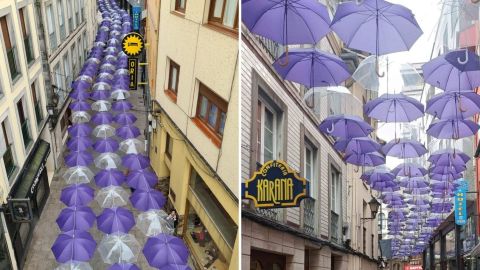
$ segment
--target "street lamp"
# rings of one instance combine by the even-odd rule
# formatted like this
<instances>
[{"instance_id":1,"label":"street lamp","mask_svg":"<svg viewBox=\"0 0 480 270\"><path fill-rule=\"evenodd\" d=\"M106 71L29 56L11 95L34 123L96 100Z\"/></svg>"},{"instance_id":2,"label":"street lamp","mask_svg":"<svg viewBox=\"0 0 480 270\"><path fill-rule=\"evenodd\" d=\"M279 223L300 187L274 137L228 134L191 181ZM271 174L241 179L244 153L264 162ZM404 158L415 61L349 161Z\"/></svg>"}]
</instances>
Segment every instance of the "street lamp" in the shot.
<instances>
[{"instance_id":1,"label":"street lamp","mask_svg":"<svg viewBox=\"0 0 480 270\"><path fill-rule=\"evenodd\" d=\"M361 221L365 222L365 220L373 220L375 219L378 212L378 210L381 204L373 197L372 198L368 203L369 206L371 211L371 217L369 218L361 218Z\"/></svg>"},{"instance_id":2,"label":"street lamp","mask_svg":"<svg viewBox=\"0 0 480 270\"><path fill-rule=\"evenodd\" d=\"M57 95L54 91L51 95L50 101L49 102L46 106L50 121L49 121L51 130L52 129L55 128L58 118L58 110L57 108L59 100L58 93ZM52 85L52 88L56 88L59 89L54 85Z\"/></svg>"}]
</instances>

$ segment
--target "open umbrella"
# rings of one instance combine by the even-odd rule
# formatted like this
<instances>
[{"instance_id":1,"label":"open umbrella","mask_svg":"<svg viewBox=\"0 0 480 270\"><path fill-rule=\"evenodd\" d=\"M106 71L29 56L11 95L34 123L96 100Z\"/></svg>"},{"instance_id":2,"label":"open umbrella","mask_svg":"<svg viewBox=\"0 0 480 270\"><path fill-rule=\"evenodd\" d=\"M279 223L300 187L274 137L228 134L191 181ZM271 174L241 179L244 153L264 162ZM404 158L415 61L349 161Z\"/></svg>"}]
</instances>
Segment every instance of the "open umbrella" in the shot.
<instances>
[{"instance_id":1,"label":"open umbrella","mask_svg":"<svg viewBox=\"0 0 480 270\"><path fill-rule=\"evenodd\" d=\"M140 131L136 126L130 125L124 125L126 126L122 126L116 130L116 135L124 139L128 139L137 137L140 135Z\"/></svg>"},{"instance_id":2,"label":"open umbrella","mask_svg":"<svg viewBox=\"0 0 480 270\"><path fill-rule=\"evenodd\" d=\"M149 210L138 215L137 222L137 227L147 236L153 236L162 233L172 234L174 230L173 224L168 221L167 218L168 215L162 210Z\"/></svg>"},{"instance_id":3,"label":"open umbrella","mask_svg":"<svg viewBox=\"0 0 480 270\"><path fill-rule=\"evenodd\" d=\"M376 168L375 169L369 170L363 173L360 177L360 178L368 184L369 184L377 182L381 182L389 180L392 181L395 179L395 175L388 170L384 169Z\"/></svg>"},{"instance_id":4,"label":"open umbrella","mask_svg":"<svg viewBox=\"0 0 480 270\"><path fill-rule=\"evenodd\" d=\"M113 110L121 112L124 112L132 109L133 107L133 106L129 101L125 101L121 100L123 101L118 101L114 103L113 104L112 106Z\"/></svg>"},{"instance_id":5,"label":"open umbrella","mask_svg":"<svg viewBox=\"0 0 480 270\"><path fill-rule=\"evenodd\" d=\"M94 90L92 91L106 91L111 90L111 86L109 84L102 82L98 83L96 83L94 84L92 89ZM110 74L106 73L100 73L103 74L107 74L111 76Z\"/></svg>"},{"instance_id":6,"label":"open umbrella","mask_svg":"<svg viewBox=\"0 0 480 270\"><path fill-rule=\"evenodd\" d=\"M379 97L369 101L364 106L364 111L368 116L383 122L410 122L419 118L424 115L424 108L422 103L411 97L407 96L403 94L384 94Z\"/></svg>"},{"instance_id":7,"label":"open umbrella","mask_svg":"<svg viewBox=\"0 0 480 270\"><path fill-rule=\"evenodd\" d=\"M72 122L75 123L85 123L89 122L91 118L90 114L84 111L74 111L72 114Z\"/></svg>"},{"instance_id":8,"label":"open umbrella","mask_svg":"<svg viewBox=\"0 0 480 270\"><path fill-rule=\"evenodd\" d=\"M408 158L419 157L428 152L424 145L417 141L406 139L399 139L397 140L393 140L389 142L382 147L382 150L385 155L399 158L403 159Z\"/></svg>"},{"instance_id":9,"label":"open umbrella","mask_svg":"<svg viewBox=\"0 0 480 270\"><path fill-rule=\"evenodd\" d=\"M108 234L117 233L128 233L135 224L135 219L131 211L125 208L121 207L116 207L114 208L107 208L98 216L97 221L97 226L99 230L103 232Z\"/></svg>"},{"instance_id":10,"label":"open umbrella","mask_svg":"<svg viewBox=\"0 0 480 270\"><path fill-rule=\"evenodd\" d=\"M187 263L189 252L183 241L177 237L165 234L160 234L153 237L149 237L143 249L143 253L148 262L150 266L160 269L162 269L172 264L181 265Z\"/></svg>"},{"instance_id":11,"label":"open umbrella","mask_svg":"<svg viewBox=\"0 0 480 270\"><path fill-rule=\"evenodd\" d=\"M84 166L74 166L76 167L71 167L65 170L65 171L62 176L66 183L70 185L71 184L75 184L88 183L93 179L94 175L93 173L88 167Z\"/></svg>"},{"instance_id":12,"label":"open umbrella","mask_svg":"<svg viewBox=\"0 0 480 270\"><path fill-rule=\"evenodd\" d=\"M112 106L110 102L105 100L99 100L97 101L93 102L91 106L93 110L101 112L105 112L110 110Z\"/></svg>"},{"instance_id":13,"label":"open umbrella","mask_svg":"<svg viewBox=\"0 0 480 270\"><path fill-rule=\"evenodd\" d=\"M468 168L466 167L468 166L459 164L460 165L449 165L445 166L439 165L431 166L429 169L429 173L434 174L438 174L445 175L449 173L455 174L459 174L463 172Z\"/></svg>"},{"instance_id":14,"label":"open umbrella","mask_svg":"<svg viewBox=\"0 0 480 270\"><path fill-rule=\"evenodd\" d=\"M95 182L98 186L103 187L112 186L121 186L122 184L125 180L125 175L120 170L116 169L106 169L101 171L95 175Z\"/></svg>"},{"instance_id":15,"label":"open umbrella","mask_svg":"<svg viewBox=\"0 0 480 270\"><path fill-rule=\"evenodd\" d=\"M128 154L122 157L122 165L127 168L131 170L139 170L147 168L150 166L150 159L146 156L139 154Z\"/></svg>"},{"instance_id":16,"label":"open umbrella","mask_svg":"<svg viewBox=\"0 0 480 270\"><path fill-rule=\"evenodd\" d=\"M106 125L100 125L94 128L92 132L92 135L99 138L105 138L113 136L115 133L115 129L113 126L105 124Z\"/></svg>"},{"instance_id":17,"label":"open umbrella","mask_svg":"<svg viewBox=\"0 0 480 270\"><path fill-rule=\"evenodd\" d=\"M413 189L414 188L424 188L428 187L428 183L426 179L422 177L404 177L406 178L402 178L399 182L399 184L401 187Z\"/></svg>"},{"instance_id":18,"label":"open umbrella","mask_svg":"<svg viewBox=\"0 0 480 270\"><path fill-rule=\"evenodd\" d=\"M111 93L111 97L116 100L124 100L130 97L130 92L127 90L121 89L117 89L119 90L116 90Z\"/></svg>"},{"instance_id":19,"label":"open umbrella","mask_svg":"<svg viewBox=\"0 0 480 270\"><path fill-rule=\"evenodd\" d=\"M104 262L109 264L118 263L132 263L137 261L137 257L140 252L141 247L139 243L133 235L129 234L109 234L105 235L98 246L98 251L101 257Z\"/></svg>"},{"instance_id":20,"label":"open umbrella","mask_svg":"<svg viewBox=\"0 0 480 270\"><path fill-rule=\"evenodd\" d=\"M127 185L131 187L136 189L147 190L147 191L156 184L157 184L158 180L157 176L156 175L153 171L147 170L136 170L130 172L127 177Z\"/></svg>"},{"instance_id":21,"label":"open umbrella","mask_svg":"<svg viewBox=\"0 0 480 270\"><path fill-rule=\"evenodd\" d=\"M89 263L85 262L82 262L71 261L67 262L58 266L59 267L54 268L54 270L93 270Z\"/></svg>"},{"instance_id":22,"label":"open umbrella","mask_svg":"<svg viewBox=\"0 0 480 270\"><path fill-rule=\"evenodd\" d=\"M91 109L91 107L89 103L85 101L83 101L79 100L81 101L72 102L69 106L69 108L73 111L87 111Z\"/></svg>"},{"instance_id":23,"label":"open umbrella","mask_svg":"<svg viewBox=\"0 0 480 270\"><path fill-rule=\"evenodd\" d=\"M79 124L75 124L68 128L69 135L78 137L81 136L89 136L92 131L92 129L88 124L84 123L77 123Z\"/></svg>"},{"instance_id":24,"label":"open umbrella","mask_svg":"<svg viewBox=\"0 0 480 270\"><path fill-rule=\"evenodd\" d=\"M400 176L415 177L419 177L424 176L426 175L428 171L424 168L417 164L413 163L404 163L396 166L392 171L393 174L398 177Z\"/></svg>"},{"instance_id":25,"label":"open umbrella","mask_svg":"<svg viewBox=\"0 0 480 270\"><path fill-rule=\"evenodd\" d=\"M320 131L327 135L328 135L345 139L357 137L365 137L369 135L373 130L371 126L358 116L340 115L335 115L327 117L323 120L319 126Z\"/></svg>"},{"instance_id":26,"label":"open umbrella","mask_svg":"<svg viewBox=\"0 0 480 270\"><path fill-rule=\"evenodd\" d=\"M474 92L446 92L437 95L433 97L427 101L427 106L426 113L428 113L443 120L450 119L465 119L470 117L480 112L480 95Z\"/></svg>"},{"instance_id":27,"label":"open umbrella","mask_svg":"<svg viewBox=\"0 0 480 270\"><path fill-rule=\"evenodd\" d=\"M92 122L97 125L105 124L109 124L113 122L113 115L109 112L97 112L92 118Z\"/></svg>"},{"instance_id":28,"label":"open umbrella","mask_svg":"<svg viewBox=\"0 0 480 270\"><path fill-rule=\"evenodd\" d=\"M93 147L95 151L100 153L115 152L119 149L119 143L115 140L113 138L109 137L110 138L106 138L98 140L97 140L93 146Z\"/></svg>"},{"instance_id":29,"label":"open umbrella","mask_svg":"<svg viewBox=\"0 0 480 270\"><path fill-rule=\"evenodd\" d=\"M62 209L56 221L61 231L80 230L88 231L92 227L95 222L96 217L95 214L91 208L84 206L73 206Z\"/></svg>"},{"instance_id":30,"label":"open umbrella","mask_svg":"<svg viewBox=\"0 0 480 270\"><path fill-rule=\"evenodd\" d=\"M153 209L161 209L164 205L166 201L166 199L164 195L160 191L154 190L147 190L149 191L141 190L137 190L131 195L130 200L135 208L141 211L147 211Z\"/></svg>"},{"instance_id":31,"label":"open umbrella","mask_svg":"<svg viewBox=\"0 0 480 270\"><path fill-rule=\"evenodd\" d=\"M51 249L57 261L61 263L65 263L72 260L75 261L84 262L89 261L93 257L96 247L96 243L92 236L86 231L73 230L66 232L60 234L55 241Z\"/></svg>"},{"instance_id":32,"label":"open umbrella","mask_svg":"<svg viewBox=\"0 0 480 270\"><path fill-rule=\"evenodd\" d=\"M116 115L114 119L114 120L117 124L124 125L130 125L134 123L137 119L137 118L134 114L130 113L121 113L117 115Z\"/></svg>"},{"instance_id":33,"label":"open umbrella","mask_svg":"<svg viewBox=\"0 0 480 270\"><path fill-rule=\"evenodd\" d=\"M79 100L88 100L91 96L91 94L90 93L85 91L86 90L73 90L69 95L72 99Z\"/></svg>"},{"instance_id":34,"label":"open umbrella","mask_svg":"<svg viewBox=\"0 0 480 270\"><path fill-rule=\"evenodd\" d=\"M67 148L71 151L84 151L89 149L93 144L92 140L88 137L90 136L78 136L70 138L67 142Z\"/></svg>"},{"instance_id":35,"label":"open umbrella","mask_svg":"<svg viewBox=\"0 0 480 270\"><path fill-rule=\"evenodd\" d=\"M79 166L88 166L93 163L93 158L91 154L89 152L85 151L81 151L77 152L72 152L65 156L64 161L65 159L65 164L70 167Z\"/></svg>"},{"instance_id":36,"label":"open umbrella","mask_svg":"<svg viewBox=\"0 0 480 270\"><path fill-rule=\"evenodd\" d=\"M452 119L450 120L442 120L436 121L430 125L426 132L427 134L436 138L443 139L457 139L466 137L474 135L480 127L478 124L471 120Z\"/></svg>"},{"instance_id":37,"label":"open umbrella","mask_svg":"<svg viewBox=\"0 0 480 270\"><path fill-rule=\"evenodd\" d=\"M111 96L111 95L110 91L95 91L91 93L91 98L97 101L100 100L106 100L110 98Z\"/></svg>"},{"instance_id":38,"label":"open umbrella","mask_svg":"<svg viewBox=\"0 0 480 270\"><path fill-rule=\"evenodd\" d=\"M145 150L145 143L135 138L131 138L133 139L127 139L121 142L120 145L119 149L127 154L136 154L143 153Z\"/></svg>"},{"instance_id":39,"label":"open umbrella","mask_svg":"<svg viewBox=\"0 0 480 270\"><path fill-rule=\"evenodd\" d=\"M94 194L94 190L89 185L85 184L72 184L62 189L60 197L61 201L68 206L84 206L88 204L93 200Z\"/></svg>"},{"instance_id":40,"label":"open umbrella","mask_svg":"<svg viewBox=\"0 0 480 270\"><path fill-rule=\"evenodd\" d=\"M114 169L119 167L121 163L121 159L120 159L119 155L109 152L108 152L100 154L98 157L95 158L94 162L96 167L100 169Z\"/></svg>"},{"instance_id":41,"label":"open umbrella","mask_svg":"<svg viewBox=\"0 0 480 270\"><path fill-rule=\"evenodd\" d=\"M433 153L432 153L428 159L428 161L432 163L432 164L445 166L458 164L459 165L466 164L470 159L470 157L464 153L458 150L454 149L442 149L444 150L439 150Z\"/></svg>"},{"instance_id":42,"label":"open umbrella","mask_svg":"<svg viewBox=\"0 0 480 270\"><path fill-rule=\"evenodd\" d=\"M125 206L128 202L129 193L123 188L119 186L109 186L99 190L95 198L95 199L99 204L102 208L110 208L122 206Z\"/></svg>"},{"instance_id":43,"label":"open umbrella","mask_svg":"<svg viewBox=\"0 0 480 270\"><path fill-rule=\"evenodd\" d=\"M359 154L353 153L344 157L344 159L347 163L359 166L377 166L385 164L385 157L379 153L377 152L369 152L371 153Z\"/></svg>"},{"instance_id":44,"label":"open umbrella","mask_svg":"<svg viewBox=\"0 0 480 270\"><path fill-rule=\"evenodd\" d=\"M137 265L129 263L116 263L114 264L107 269L109 270L141 270Z\"/></svg>"},{"instance_id":45,"label":"open umbrella","mask_svg":"<svg viewBox=\"0 0 480 270\"><path fill-rule=\"evenodd\" d=\"M338 140L334 145L334 148L348 155L352 153L362 154L366 153L373 152L380 150L381 145L369 137L357 137L355 138Z\"/></svg>"}]
</instances>

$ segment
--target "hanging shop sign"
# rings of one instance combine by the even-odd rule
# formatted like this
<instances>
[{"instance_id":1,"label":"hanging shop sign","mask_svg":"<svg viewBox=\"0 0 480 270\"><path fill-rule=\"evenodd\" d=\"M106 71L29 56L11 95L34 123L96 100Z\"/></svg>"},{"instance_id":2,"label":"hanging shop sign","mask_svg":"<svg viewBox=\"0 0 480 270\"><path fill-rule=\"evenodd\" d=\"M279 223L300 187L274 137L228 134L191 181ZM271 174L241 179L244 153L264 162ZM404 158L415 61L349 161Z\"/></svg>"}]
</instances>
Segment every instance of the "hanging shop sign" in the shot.
<instances>
[{"instance_id":1,"label":"hanging shop sign","mask_svg":"<svg viewBox=\"0 0 480 270\"><path fill-rule=\"evenodd\" d=\"M132 12L133 30L135 31L139 31L140 27L140 23L141 13L142 11L140 6L133 6L132 8Z\"/></svg>"},{"instance_id":2,"label":"hanging shop sign","mask_svg":"<svg viewBox=\"0 0 480 270\"><path fill-rule=\"evenodd\" d=\"M130 58L128 59L129 73L129 79L130 77L129 84L129 89L131 90L135 90L137 89L138 81L137 83L138 73L138 59L136 58Z\"/></svg>"},{"instance_id":3,"label":"hanging shop sign","mask_svg":"<svg viewBox=\"0 0 480 270\"><path fill-rule=\"evenodd\" d=\"M454 201L455 207L454 211L455 219L455 224L460 225L465 225L467 220L467 210L466 199L468 188L468 183L465 179L461 179L457 181L459 182L459 184L457 189L455 191L455 197Z\"/></svg>"},{"instance_id":4,"label":"hanging shop sign","mask_svg":"<svg viewBox=\"0 0 480 270\"><path fill-rule=\"evenodd\" d=\"M122 51L129 56L128 61L129 79L130 77L129 86L129 90L136 90L138 83L137 79L138 77L138 60L137 56L138 56L143 52L144 48L144 42L143 37L139 34L134 32L130 32L123 38L122 43Z\"/></svg>"},{"instance_id":5,"label":"hanging shop sign","mask_svg":"<svg viewBox=\"0 0 480 270\"><path fill-rule=\"evenodd\" d=\"M33 217L33 213L31 205L31 201L29 198L25 198L19 199L20 198L16 198L14 199L9 199L8 201L9 209L12 215L12 220L15 222L28 222L32 221Z\"/></svg>"},{"instance_id":6,"label":"hanging shop sign","mask_svg":"<svg viewBox=\"0 0 480 270\"><path fill-rule=\"evenodd\" d=\"M422 265L415 265L405 264L404 266L404 270L423 270L423 269Z\"/></svg>"},{"instance_id":7,"label":"hanging shop sign","mask_svg":"<svg viewBox=\"0 0 480 270\"><path fill-rule=\"evenodd\" d=\"M304 178L299 176L295 171L290 168L286 162L278 160L267 161L249 180L242 184L242 198L252 200L256 208L271 208L294 207L298 207L302 199L309 197L309 182Z\"/></svg>"}]
</instances>

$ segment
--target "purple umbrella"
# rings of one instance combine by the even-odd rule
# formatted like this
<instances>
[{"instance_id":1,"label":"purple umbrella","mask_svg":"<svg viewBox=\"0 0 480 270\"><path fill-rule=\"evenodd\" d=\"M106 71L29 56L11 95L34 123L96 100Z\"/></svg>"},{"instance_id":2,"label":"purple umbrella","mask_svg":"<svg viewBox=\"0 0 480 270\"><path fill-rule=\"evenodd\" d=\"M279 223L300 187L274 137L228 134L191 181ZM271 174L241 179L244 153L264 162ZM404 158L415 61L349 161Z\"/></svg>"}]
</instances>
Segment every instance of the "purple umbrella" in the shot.
<instances>
[{"instance_id":1,"label":"purple umbrella","mask_svg":"<svg viewBox=\"0 0 480 270\"><path fill-rule=\"evenodd\" d=\"M377 55L383 55L395 52L408 51L418 38L422 35L422 31L410 10L400 5L392 4L382 0L364 0L362 3L357 5L354 1L340 3L337 7L336 12L331 24L331 28L345 43L347 47L371 53Z\"/></svg>"},{"instance_id":2,"label":"purple umbrella","mask_svg":"<svg viewBox=\"0 0 480 270\"><path fill-rule=\"evenodd\" d=\"M242 21L251 32L267 38L276 42L282 45L295 44L315 44L323 37L330 32L330 18L326 7L318 2L313 0L287 0L283 1L261 0L255 1L242 1Z\"/></svg>"},{"instance_id":3,"label":"purple umbrella","mask_svg":"<svg viewBox=\"0 0 480 270\"><path fill-rule=\"evenodd\" d=\"M413 188L408 188L404 189L404 193L412 195L424 195L429 193L430 192L430 188L427 187L423 188L419 188L411 187Z\"/></svg>"},{"instance_id":4,"label":"purple umbrella","mask_svg":"<svg viewBox=\"0 0 480 270\"><path fill-rule=\"evenodd\" d=\"M93 146L96 152L103 153L110 152L114 152L118 150L119 148L119 143L115 140L112 138L105 138L103 139L97 140Z\"/></svg>"},{"instance_id":5,"label":"purple umbrella","mask_svg":"<svg viewBox=\"0 0 480 270\"><path fill-rule=\"evenodd\" d=\"M383 203L391 203L393 201L400 201L404 199L404 195L403 194L395 193L385 193L381 195L379 199L382 200Z\"/></svg>"},{"instance_id":6,"label":"purple umbrella","mask_svg":"<svg viewBox=\"0 0 480 270\"><path fill-rule=\"evenodd\" d=\"M447 181L459 179L463 177L464 176L460 173L457 173L449 172L446 174L431 174L429 175L430 179L440 181Z\"/></svg>"},{"instance_id":7,"label":"purple umbrella","mask_svg":"<svg viewBox=\"0 0 480 270\"><path fill-rule=\"evenodd\" d=\"M368 184L378 182L376 181L381 182L389 180L392 181L396 178L395 177L389 170L375 168L377 169L370 170L362 174L360 178Z\"/></svg>"},{"instance_id":8,"label":"purple umbrella","mask_svg":"<svg viewBox=\"0 0 480 270\"><path fill-rule=\"evenodd\" d=\"M362 154L366 153L373 152L380 150L381 145L369 137L356 137L358 138L347 139L343 139L339 140L334 144L334 148L348 155L354 153L358 154Z\"/></svg>"},{"instance_id":9,"label":"purple umbrella","mask_svg":"<svg viewBox=\"0 0 480 270\"><path fill-rule=\"evenodd\" d=\"M470 117L480 112L480 97L477 93L471 92L447 92L436 95L427 101L427 106L426 113L428 113L443 120L452 119L465 119Z\"/></svg>"},{"instance_id":10,"label":"purple umbrella","mask_svg":"<svg viewBox=\"0 0 480 270\"><path fill-rule=\"evenodd\" d=\"M323 52L316 48L297 48L285 53L276 60L273 65L278 74L284 79L298 83L310 88L314 87L339 85L351 76L347 66L343 60L334 54Z\"/></svg>"},{"instance_id":11,"label":"purple umbrella","mask_svg":"<svg viewBox=\"0 0 480 270\"><path fill-rule=\"evenodd\" d=\"M69 135L72 136L87 136L91 135L92 129L87 123L77 123L68 128Z\"/></svg>"},{"instance_id":12,"label":"purple umbrella","mask_svg":"<svg viewBox=\"0 0 480 270\"><path fill-rule=\"evenodd\" d=\"M94 178L97 185L101 187L105 187L113 185L116 186L121 186L124 181L125 181L125 177L124 173L117 169L105 169L107 170L102 170L98 173L96 174Z\"/></svg>"},{"instance_id":13,"label":"purple umbrella","mask_svg":"<svg viewBox=\"0 0 480 270\"><path fill-rule=\"evenodd\" d=\"M79 166L88 166L92 164L93 163L93 159L92 155L88 152L84 151L79 151L81 152L72 152L69 154L64 158L65 162L66 165L70 167Z\"/></svg>"},{"instance_id":14,"label":"purple umbrella","mask_svg":"<svg viewBox=\"0 0 480 270\"><path fill-rule=\"evenodd\" d=\"M477 87L480 86L480 66L478 63L478 56L472 52L468 52L465 56L465 50L449 52L438 57L423 65L423 74L425 81L431 85L447 91L465 91L470 92ZM461 64L466 60L465 64Z\"/></svg>"},{"instance_id":15,"label":"purple umbrella","mask_svg":"<svg viewBox=\"0 0 480 270\"><path fill-rule=\"evenodd\" d=\"M140 130L135 126L130 125L126 125L121 127L116 130L116 135L124 139L134 138L140 135Z\"/></svg>"},{"instance_id":16,"label":"purple umbrella","mask_svg":"<svg viewBox=\"0 0 480 270\"><path fill-rule=\"evenodd\" d=\"M79 261L83 262L88 261L93 257L96 247L96 243L92 236L86 231L73 230L60 234L55 241L51 249L57 261L61 263L65 263L69 261Z\"/></svg>"},{"instance_id":17,"label":"purple umbrella","mask_svg":"<svg viewBox=\"0 0 480 270\"><path fill-rule=\"evenodd\" d=\"M86 231L90 229L93 225L96 218L95 214L91 208L84 206L73 206L62 209L56 221L61 231L82 230Z\"/></svg>"},{"instance_id":18,"label":"purple umbrella","mask_svg":"<svg viewBox=\"0 0 480 270\"><path fill-rule=\"evenodd\" d=\"M87 81L81 80L77 81L75 81L72 83L72 87L74 91L79 91L84 92L88 90L91 86L91 83Z\"/></svg>"},{"instance_id":19,"label":"purple umbrella","mask_svg":"<svg viewBox=\"0 0 480 270\"><path fill-rule=\"evenodd\" d=\"M428 183L425 178L421 177L413 177L409 178L407 177L408 178L404 178L399 181L399 185L402 187L413 189L416 188L424 188L428 187Z\"/></svg>"},{"instance_id":20,"label":"purple umbrella","mask_svg":"<svg viewBox=\"0 0 480 270\"><path fill-rule=\"evenodd\" d=\"M466 164L470 159L470 157L464 153L458 150L454 149L443 149L445 150L440 150L433 153L432 153L428 159L428 161L432 163L432 164L445 166L452 165L459 165Z\"/></svg>"},{"instance_id":21,"label":"purple umbrella","mask_svg":"<svg viewBox=\"0 0 480 270\"><path fill-rule=\"evenodd\" d=\"M135 224L135 220L132 212L125 208L119 207L114 208L107 208L98 216L97 221L97 226L99 230L105 233L109 234L121 232L119 233L128 233L132 229Z\"/></svg>"},{"instance_id":22,"label":"purple umbrella","mask_svg":"<svg viewBox=\"0 0 480 270\"><path fill-rule=\"evenodd\" d=\"M111 94L110 91L96 91L92 92L91 98L95 100L105 100L109 99Z\"/></svg>"},{"instance_id":23,"label":"purple umbrella","mask_svg":"<svg viewBox=\"0 0 480 270\"><path fill-rule=\"evenodd\" d=\"M456 165L444 166L438 165L432 166L429 168L429 172L433 174L438 174L445 175L450 173L454 174L458 174L463 172L467 169L466 165L464 165L458 164L460 165Z\"/></svg>"},{"instance_id":24,"label":"purple umbrella","mask_svg":"<svg viewBox=\"0 0 480 270\"><path fill-rule=\"evenodd\" d=\"M69 108L73 111L87 111L91 108L89 103L85 101L83 101L79 100L81 101L72 102L69 106Z\"/></svg>"},{"instance_id":25,"label":"purple umbrella","mask_svg":"<svg viewBox=\"0 0 480 270\"><path fill-rule=\"evenodd\" d=\"M382 150L385 155L399 158L403 159L408 158L419 157L425 154L427 150L424 145L417 141L405 139L399 139L397 140L393 140L389 142L382 147Z\"/></svg>"},{"instance_id":26,"label":"purple umbrella","mask_svg":"<svg viewBox=\"0 0 480 270\"><path fill-rule=\"evenodd\" d=\"M380 181L374 182L370 184L371 189L382 192L383 191L389 188L394 188L398 186L394 181L390 180L385 180L387 181Z\"/></svg>"},{"instance_id":27,"label":"purple umbrella","mask_svg":"<svg viewBox=\"0 0 480 270\"><path fill-rule=\"evenodd\" d=\"M73 90L69 95L72 99L81 100L85 100L89 99L91 95L88 92L80 90Z\"/></svg>"},{"instance_id":28,"label":"purple umbrella","mask_svg":"<svg viewBox=\"0 0 480 270\"><path fill-rule=\"evenodd\" d=\"M358 116L340 115L333 115L324 119L319 126L320 131L327 135L341 138L346 139L357 137L365 137L369 135L373 130L371 126Z\"/></svg>"},{"instance_id":29,"label":"purple umbrella","mask_svg":"<svg viewBox=\"0 0 480 270\"><path fill-rule=\"evenodd\" d=\"M411 97L407 96L403 94L389 94L387 93L366 103L364 106L364 111L368 116L383 122L410 122L419 118L424 115L424 108L422 103Z\"/></svg>"},{"instance_id":30,"label":"purple umbrella","mask_svg":"<svg viewBox=\"0 0 480 270\"><path fill-rule=\"evenodd\" d=\"M72 184L62 189L60 200L68 206L84 206L88 204L93 200L94 196L94 189L89 186L90 185L84 184Z\"/></svg>"},{"instance_id":31,"label":"purple umbrella","mask_svg":"<svg viewBox=\"0 0 480 270\"><path fill-rule=\"evenodd\" d=\"M87 136L80 136L78 137L73 137L68 140L66 146L67 144L67 148L71 151L84 151L88 149L93 145L93 143L91 139Z\"/></svg>"},{"instance_id":32,"label":"purple umbrella","mask_svg":"<svg viewBox=\"0 0 480 270\"><path fill-rule=\"evenodd\" d=\"M121 113L117 115L116 115L114 119L115 122L121 125L129 125L134 123L137 119L137 118L134 114L130 113Z\"/></svg>"},{"instance_id":33,"label":"purple umbrella","mask_svg":"<svg viewBox=\"0 0 480 270\"><path fill-rule=\"evenodd\" d=\"M126 101L116 101L118 102L114 102L112 106L113 110L117 111L121 111L122 112L127 111L133 108L133 106L130 102Z\"/></svg>"},{"instance_id":34,"label":"purple umbrella","mask_svg":"<svg viewBox=\"0 0 480 270\"><path fill-rule=\"evenodd\" d=\"M371 153L359 154L353 153L349 155L345 156L345 162L355 165L360 166L377 166L385 164L385 157L379 153L377 152L369 152Z\"/></svg>"},{"instance_id":35,"label":"purple umbrella","mask_svg":"<svg viewBox=\"0 0 480 270\"><path fill-rule=\"evenodd\" d=\"M131 195L130 200L133 206L138 210L143 211L147 211L153 209L160 209L165 205L166 199L164 195L159 191L152 189L148 191L142 190L137 190Z\"/></svg>"},{"instance_id":36,"label":"purple umbrella","mask_svg":"<svg viewBox=\"0 0 480 270\"><path fill-rule=\"evenodd\" d=\"M455 189L455 185L452 183L444 181L438 181L430 183L430 186L433 191L439 192L443 192L453 190Z\"/></svg>"},{"instance_id":37,"label":"purple umbrella","mask_svg":"<svg viewBox=\"0 0 480 270\"><path fill-rule=\"evenodd\" d=\"M474 135L478 130L480 126L471 120L451 119L453 120L444 120L436 121L430 125L427 130L427 134L440 139L457 139L466 137Z\"/></svg>"},{"instance_id":38,"label":"purple umbrella","mask_svg":"<svg viewBox=\"0 0 480 270\"><path fill-rule=\"evenodd\" d=\"M136 170L138 171L133 171L128 174L127 179L127 185L130 187L137 189L144 190L148 190L157 184L158 180L156 175L152 171L144 170Z\"/></svg>"},{"instance_id":39,"label":"purple umbrella","mask_svg":"<svg viewBox=\"0 0 480 270\"><path fill-rule=\"evenodd\" d=\"M411 163L403 163L405 164L400 164L392 170L392 173L396 176L420 177L426 175L428 171L424 168L417 164Z\"/></svg>"},{"instance_id":40,"label":"purple umbrella","mask_svg":"<svg viewBox=\"0 0 480 270\"><path fill-rule=\"evenodd\" d=\"M127 168L131 170L139 170L147 168L150 166L150 159L146 156L138 154L128 154L122 157L122 165Z\"/></svg>"},{"instance_id":41,"label":"purple umbrella","mask_svg":"<svg viewBox=\"0 0 480 270\"><path fill-rule=\"evenodd\" d=\"M110 124L113 120L113 115L109 112L97 112L92 118L92 122L98 125L105 124Z\"/></svg>"},{"instance_id":42,"label":"purple umbrella","mask_svg":"<svg viewBox=\"0 0 480 270\"><path fill-rule=\"evenodd\" d=\"M110 268L109 266L108 270L140 270L140 269L137 265L129 263L125 263L121 264L117 263L115 264L113 264Z\"/></svg>"},{"instance_id":43,"label":"purple umbrella","mask_svg":"<svg viewBox=\"0 0 480 270\"><path fill-rule=\"evenodd\" d=\"M173 264L180 265L186 264L188 260L189 253L188 249L184 243L180 238L170 235L164 234L160 234L153 237L148 238L144 247L143 252L150 266L160 269L163 269Z\"/></svg>"}]
</instances>

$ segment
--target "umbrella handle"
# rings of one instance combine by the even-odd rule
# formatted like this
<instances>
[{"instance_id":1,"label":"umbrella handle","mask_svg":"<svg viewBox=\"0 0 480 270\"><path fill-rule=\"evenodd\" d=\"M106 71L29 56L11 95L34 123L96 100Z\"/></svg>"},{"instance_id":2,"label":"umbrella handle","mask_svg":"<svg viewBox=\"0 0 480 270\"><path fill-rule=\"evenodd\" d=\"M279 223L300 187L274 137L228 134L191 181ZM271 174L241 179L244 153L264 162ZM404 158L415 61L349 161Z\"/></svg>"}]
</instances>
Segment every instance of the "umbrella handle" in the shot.
<instances>
[{"instance_id":1,"label":"umbrella handle","mask_svg":"<svg viewBox=\"0 0 480 270\"><path fill-rule=\"evenodd\" d=\"M288 47L289 48L287 44L285 52L285 62L283 63L279 62L279 65L283 67L288 65L289 61L289 51Z\"/></svg>"},{"instance_id":2,"label":"umbrella handle","mask_svg":"<svg viewBox=\"0 0 480 270\"><path fill-rule=\"evenodd\" d=\"M327 128L327 132L330 133L332 133L335 129L333 121L331 127L332 128Z\"/></svg>"},{"instance_id":3,"label":"umbrella handle","mask_svg":"<svg viewBox=\"0 0 480 270\"><path fill-rule=\"evenodd\" d=\"M378 77L380 77L380 78L385 76L385 72L380 73L379 66L378 56L376 56L376 66L375 71Z\"/></svg>"},{"instance_id":4,"label":"umbrella handle","mask_svg":"<svg viewBox=\"0 0 480 270\"><path fill-rule=\"evenodd\" d=\"M462 65L466 64L469 60L468 49L465 49L465 59L463 60L460 59L460 57L457 57L457 62ZM476 0L474 1L480 2L480 0Z\"/></svg>"}]
</instances>

